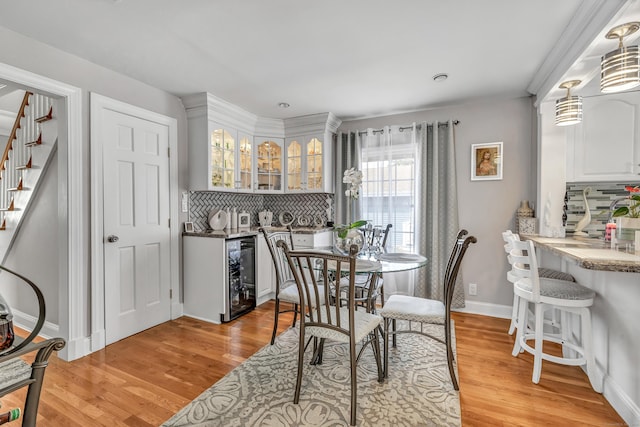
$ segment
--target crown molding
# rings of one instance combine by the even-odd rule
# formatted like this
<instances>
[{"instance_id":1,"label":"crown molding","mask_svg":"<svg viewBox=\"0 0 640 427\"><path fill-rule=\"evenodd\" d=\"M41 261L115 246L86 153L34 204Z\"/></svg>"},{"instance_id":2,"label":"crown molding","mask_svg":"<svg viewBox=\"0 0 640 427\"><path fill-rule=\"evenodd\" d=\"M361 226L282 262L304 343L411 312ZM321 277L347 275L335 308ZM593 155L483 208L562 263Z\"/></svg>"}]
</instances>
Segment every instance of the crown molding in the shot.
<instances>
[{"instance_id":1,"label":"crown molding","mask_svg":"<svg viewBox=\"0 0 640 427\"><path fill-rule=\"evenodd\" d=\"M199 93L182 97L182 101L189 119L204 117L256 136L280 137L301 135L313 133L336 132L342 121L330 112L309 115L284 119L279 119L260 117L209 93Z\"/></svg>"}]
</instances>

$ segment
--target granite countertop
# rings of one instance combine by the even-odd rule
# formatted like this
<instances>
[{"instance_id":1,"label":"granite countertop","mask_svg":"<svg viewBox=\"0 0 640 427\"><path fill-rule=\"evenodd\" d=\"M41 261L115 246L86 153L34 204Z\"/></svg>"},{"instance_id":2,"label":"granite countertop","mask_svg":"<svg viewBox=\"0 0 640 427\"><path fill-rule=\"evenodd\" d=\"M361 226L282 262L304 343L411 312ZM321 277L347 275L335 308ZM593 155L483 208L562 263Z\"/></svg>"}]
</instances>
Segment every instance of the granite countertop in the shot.
<instances>
[{"instance_id":1,"label":"granite countertop","mask_svg":"<svg viewBox=\"0 0 640 427\"><path fill-rule=\"evenodd\" d=\"M218 231L210 230L187 232L182 233L183 236L205 237L216 238L221 238L230 239L249 236L254 236L260 233L259 227L253 227L246 229L238 229L222 230ZM294 234L313 234L328 231L332 231L333 229L329 227L299 227L291 229ZM271 231L282 231L287 230L287 227L267 227Z\"/></svg>"},{"instance_id":2,"label":"granite countertop","mask_svg":"<svg viewBox=\"0 0 640 427\"><path fill-rule=\"evenodd\" d=\"M629 250L620 246L612 249L610 242L605 242L601 239L573 237L563 238L555 238L532 235L522 235L521 238L532 240L536 246L550 251L558 255L576 262L581 267L587 269L608 271L640 273L640 251Z\"/></svg>"}]
</instances>

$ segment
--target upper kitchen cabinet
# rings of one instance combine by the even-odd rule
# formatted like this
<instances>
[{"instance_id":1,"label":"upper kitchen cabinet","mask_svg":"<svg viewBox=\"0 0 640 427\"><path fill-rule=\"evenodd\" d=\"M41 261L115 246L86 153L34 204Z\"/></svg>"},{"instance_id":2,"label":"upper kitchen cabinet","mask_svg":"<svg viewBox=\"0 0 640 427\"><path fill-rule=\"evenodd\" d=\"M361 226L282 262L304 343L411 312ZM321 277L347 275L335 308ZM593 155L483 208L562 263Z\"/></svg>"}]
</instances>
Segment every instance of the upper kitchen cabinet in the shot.
<instances>
[{"instance_id":1,"label":"upper kitchen cabinet","mask_svg":"<svg viewBox=\"0 0 640 427\"><path fill-rule=\"evenodd\" d=\"M335 186L333 168L333 155L335 144L335 134L341 122L331 112L294 118L284 120L286 139L286 177L285 192L314 192L333 193Z\"/></svg>"},{"instance_id":2,"label":"upper kitchen cabinet","mask_svg":"<svg viewBox=\"0 0 640 427\"><path fill-rule=\"evenodd\" d=\"M342 122L331 113L324 113L286 119L278 119L259 117L208 93L201 93L183 97L188 123L188 149L189 191L223 191L257 193L311 192L334 193L334 171L333 158L336 132Z\"/></svg>"},{"instance_id":3,"label":"upper kitchen cabinet","mask_svg":"<svg viewBox=\"0 0 640 427\"><path fill-rule=\"evenodd\" d=\"M567 181L572 182L615 181L623 183L640 180L640 136L638 132L640 124L640 92L630 92L611 95L585 97L583 101L583 122L568 130L567 147Z\"/></svg>"},{"instance_id":4,"label":"upper kitchen cabinet","mask_svg":"<svg viewBox=\"0 0 640 427\"><path fill-rule=\"evenodd\" d=\"M239 191L248 192L252 191L252 162L253 164L252 153L253 138L249 135L213 122L209 122L210 132L210 176L209 189L220 191Z\"/></svg>"},{"instance_id":5,"label":"upper kitchen cabinet","mask_svg":"<svg viewBox=\"0 0 640 427\"><path fill-rule=\"evenodd\" d=\"M291 138L287 138L286 145L287 155L286 192L307 191L324 191L323 185L324 167L324 141L313 135ZM330 169L327 173L331 173Z\"/></svg>"},{"instance_id":6,"label":"upper kitchen cabinet","mask_svg":"<svg viewBox=\"0 0 640 427\"><path fill-rule=\"evenodd\" d=\"M254 150L253 132L257 118L251 114L211 95L202 93L183 98L187 113L188 125L189 189L240 192L250 192L254 190Z\"/></svg>"},{"instance_id":7,"label":"upper kitchen cabinet","mask_svg":"<svg viewBox=\"0 0 640 427\"><path fill-rule=\"evenodd\" d=\"M283 182L284 142L282 138L272 138L256 137L256 153L255 160L256 165L255 174L256 178L255 185L255 192L280 193L283 191Z\"/></svg>"}]
</instances>

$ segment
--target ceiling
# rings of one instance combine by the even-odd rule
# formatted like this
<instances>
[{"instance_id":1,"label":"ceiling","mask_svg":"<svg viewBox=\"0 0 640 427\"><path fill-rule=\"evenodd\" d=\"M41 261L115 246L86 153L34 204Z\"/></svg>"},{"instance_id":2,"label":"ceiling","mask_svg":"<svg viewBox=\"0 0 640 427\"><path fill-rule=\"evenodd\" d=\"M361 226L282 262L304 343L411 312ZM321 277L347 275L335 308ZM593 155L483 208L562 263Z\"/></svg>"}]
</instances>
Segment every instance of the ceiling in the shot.
<instances>
[{"instance_id":1,"label":"ceiling","mask_svg":"<svg viewBox=\"0 0 640 427\"><path fill-rule=\"evenodd\" d=\"M283 118L331 111L343 120L378 116L471 102L480 99L510 98L528 95L527 88L583 1L579 0L451 0L445 1L405 0L392 2L387 0L97 0L31 0L5 3L0 14L0 25L17 32L179 96L200 92L208 92L262 117ZM434 82L432 76L445 72L450 76L445 82ZM290 103L289 109L278 108L280 102Z\"/></svg>"}]
</instances>

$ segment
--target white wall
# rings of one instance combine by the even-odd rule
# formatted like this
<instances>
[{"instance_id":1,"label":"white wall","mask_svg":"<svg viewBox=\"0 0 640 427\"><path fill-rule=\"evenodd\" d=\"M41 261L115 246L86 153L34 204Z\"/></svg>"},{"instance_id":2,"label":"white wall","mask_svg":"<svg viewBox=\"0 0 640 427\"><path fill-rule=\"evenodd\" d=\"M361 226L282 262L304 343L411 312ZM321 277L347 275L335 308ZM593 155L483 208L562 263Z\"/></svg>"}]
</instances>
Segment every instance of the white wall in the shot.
<instances>
[{"instance_id":1,"label":"white wall","mask_svg":"<svg viewBox=\"0 0 640 427\"><path fill-rule=\"evenodd\" d=\"M468 307L472 311L505 315L504 307L496 307L492 305L510 306L513 298L512 288L506 280L507 263L500 232L514 227L515 212L522 200L535 201L536 191L535 167L536 163L535 112L530 98L510 99L450 107L342 123L340 130L346 131L425 121L429 122L453 119L461 121L455 128L458 186L459 216L460 225L478 238L478 243L471 247L463 263L462 270ZM504 156L503 179L498 181L470 181L471 145L476 143L497 142L504 142ZM478 284L478 296L468 296L468 285L471 281Z\"/></svg>"},{"instance_id":2,"label":"white wall","mask_svg":"<svg viewBox=\"0 0 640 427\"><path fill-rule=\"evenodd\" d=\"M179 191L185 189L187 166L187 154L186 115L180 98L82 59L28 38L0 26L0 61L5 64L74 86L82 89L82 134L84 143L83 148L83 197L84 245L87 250L82 259L74 260L86 264L83 294L85 298L84 323L82 327L85 336L89 336L90 326L90 255L89 251L90 227L90 162L89 93L93 92L177 119L178 127ZM56 259L58 247L56 241L58 237L55 228L42 227L37 239L28 243L22 243L15 248L11 256L18 258L28 257L33 245L41 245L41 253ZM35 262L23 267L30 271L21 271L28 276L40 276L45 274L48 262L43 264ZM56 191L39 195L39 204L50 206L64 205L64 201L58 201ZM56 291L48 287L60 288L61 284L57 283L57 278L42 284L46 295L54 295ZM57 321L56 310L50 309L47 318L49 322ZM53 182L47 185L57 186L56 176L48 176ZM59 176L66 176L66 171L58 170ZM56 210L48 214L56 216ZM48 307L53 304L47 300ZM187 218L180 217L181 222Z\"/></svg>"}]
</instances>

